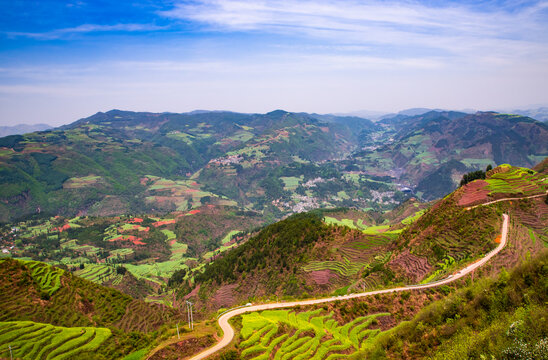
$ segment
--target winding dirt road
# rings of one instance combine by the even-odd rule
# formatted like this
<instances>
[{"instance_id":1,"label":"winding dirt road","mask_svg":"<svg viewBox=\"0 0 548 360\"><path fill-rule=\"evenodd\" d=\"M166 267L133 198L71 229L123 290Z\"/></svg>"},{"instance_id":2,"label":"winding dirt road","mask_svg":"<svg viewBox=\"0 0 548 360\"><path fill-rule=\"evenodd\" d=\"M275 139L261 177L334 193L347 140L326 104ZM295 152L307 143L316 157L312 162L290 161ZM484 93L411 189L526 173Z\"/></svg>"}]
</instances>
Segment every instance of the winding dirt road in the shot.
<instances>
[{"instance_id":1,"label":"winding dirt road","mask_svg":"<svg viewBox=\"0 0 548 360\"><path fill-rule=\"evenodd\" d=\"M470 265L445 279L427 284L412 285L401 287L367 292L342 296L291 302L263 304L239 308L228 312L223 315L217 320L224 334L220 342L214 346L194 356L189 360L197 360L204 359L225 347L231 342L234 336L234 331L228 322L230 318L244 313L272 309L284 308L298 306L319 304L328 302L369 296L379 294L429 288L440 286L454 281L463 277L483 265L504 248L507 242L509 218L507 214L503 214L503 223L500 244L480 260Z\"/></svg>"},{"instance_id":2,"label":"winding dirt road","mask_svg":"<svg viewBox=\"0 0 548 360\"><path fill-rule=\"evenodd\" d=\"M548 190L545 192L547 193L534 195L524 197L504 198L495 200L480 204L465 208L468 210L479 207L480 206L484 206L504 201L516 201L526 199L536 198L546 196L548 196Z\"/></svg>"}]
</instances>

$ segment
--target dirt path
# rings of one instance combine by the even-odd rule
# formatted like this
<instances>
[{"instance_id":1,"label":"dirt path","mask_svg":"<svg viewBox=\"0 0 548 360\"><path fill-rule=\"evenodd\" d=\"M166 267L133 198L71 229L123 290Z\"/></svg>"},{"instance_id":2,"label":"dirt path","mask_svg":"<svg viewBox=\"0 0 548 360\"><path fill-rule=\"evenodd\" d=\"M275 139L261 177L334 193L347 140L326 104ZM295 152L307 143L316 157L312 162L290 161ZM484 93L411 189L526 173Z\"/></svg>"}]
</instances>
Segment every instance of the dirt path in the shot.
<instances>
[{"instance_id":1,"label":"dirt path","mask_svg":"<svg viewBox=\"0 0 548 360\"><path fill-rule=\"evenodd\" d=\"M264 304L244 307L230 311L222 315L218 320L220 326L224 334L220 342L214 346L191 358L190 360L197 360L204 359L220 350L226 346L233 340L234 334L234 330L228 322L230 318L244 313L272 309L284 308L298 306L319 304L323 303L387 293L429 288L440 286L452 282L465 276L479 267L483 265L504 248L507 242L509 218L507 214L503 214L503 221L501 239L500 244L493 250L480 260L470 265L445 279L427 284L412 285L396 288L380 290L348 295L292 302Z\"/></svg>"},{"instance_id":2,"label":"dirt path","mask_svg":"<svg viewBox=\"0 0 548 360\"><path fill-rule=\"evenodd\" d=\"M506 201L511 201L513 200L518 201L518 200L534 198L546 196L548 195L548 191L547 190L545 194L540 194L524 197L504 198L477 205L465 208L468 210L481 206L484 206L499 202Z\"/></svg>"}]
</instances>

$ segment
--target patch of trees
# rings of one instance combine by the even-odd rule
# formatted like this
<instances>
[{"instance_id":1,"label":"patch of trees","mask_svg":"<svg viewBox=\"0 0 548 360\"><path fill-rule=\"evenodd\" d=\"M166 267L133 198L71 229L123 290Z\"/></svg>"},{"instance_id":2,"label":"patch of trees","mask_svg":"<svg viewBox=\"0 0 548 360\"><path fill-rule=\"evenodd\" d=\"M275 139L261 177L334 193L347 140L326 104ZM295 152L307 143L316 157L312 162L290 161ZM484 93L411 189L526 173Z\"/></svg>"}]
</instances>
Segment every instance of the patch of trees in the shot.
<instances>
[{"instance_id":1,"label":"patch of trees","mask_svg":"<svg viewBox=\"0 0 548 360\"><path fill-rule=\"evenodd\" d=\"M322 217L317 213L305 213L294 215L284 220L266 227L259 234L240 246L228 252L222 257L209 264L203 273L196 276L196 283L201 283L209 281L214 281L218 283L237 280L240 274L247 274L255 270L263 269L269 264L275 264L289 271L293 262L303 254L317 241L328 234L329 227L322 222Z\"/></svg>"},{"instance_id":2,"label":"patch of trees","mask_svg":"<svg viewBox=\"0 0 548 360\"><path fill-rule=\"evenodd\" d=\"M485 171L479 170L467 173L468 174L463 175L463 177L460 183L460 186L463 186L472 181L480 179L485 179L486 177L486 173L492 169L492 165L488 165Z\"/></svg>"},{"instance_id":3,"label":"patch of trees","mask_svg":"<svg viewBox=\"0 0 548 360\"><path fill-rule=\"evenodd\" d=\"M178 269L173 273L171 277L168 281L168 286L171 287L182 283L187 273L187 270L185 269Z\"/></svg>"}]
</instances>

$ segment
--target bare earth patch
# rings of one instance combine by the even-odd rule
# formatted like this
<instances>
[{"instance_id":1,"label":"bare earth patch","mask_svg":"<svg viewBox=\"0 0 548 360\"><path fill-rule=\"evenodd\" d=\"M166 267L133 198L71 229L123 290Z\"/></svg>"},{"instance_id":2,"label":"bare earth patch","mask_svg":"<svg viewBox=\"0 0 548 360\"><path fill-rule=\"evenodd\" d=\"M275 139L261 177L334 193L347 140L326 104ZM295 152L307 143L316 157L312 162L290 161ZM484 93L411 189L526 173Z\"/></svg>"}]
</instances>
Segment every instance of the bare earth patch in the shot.
<instances>
[{"instance_id":1,"label":"bare earth patch","mask_svg":"<svg viewBox=\"0 0 548 360\"><path fill-rule=\"evenodd\" d=\"M233 293L233 290L238 286L236 284L229 285L223 286L217 290L212 300L217 308L231 306L234 302L236 298Z\"/></svg>"},{"instance_id":2,"label":"bare earth patch","mask_svg":"<svg viewBox=\"0 0 548 360\"><path fill-rule=\"evenodd\" d=\"M487 189L488 183L482 180L477 180L463 186L462 191L463 193L461 197L458 202L458 206L468 206L477 203L483 202L488 200L488 195L490 191Z\"/></svg>"},{"instance_id":3,"label":"bare earth patch","mask_svg":"<svg viewBox=\"0 0 548 360\"><path fill-rule=\"evenodd\" d=\"M428 262L426 258L421 257L411 254L408 249L393 258L389 263L389 267L398 272L403 273L406 277L410 279L414 282L418 282L431 270L432 266Z\"/></svg>"},{"instance_id":4,"label":"bare earth patch","mask_svg":"<svg viewBox=\"0 0 548 360\"><path fill-rule=\"evenodd\" d=\"M313 271L308 274L308 276L318 285L326 285L330 283L333 278L337 278L337 275L335 274L331 271L327 269L323 270Z\"/></svg>"}]
</instances>

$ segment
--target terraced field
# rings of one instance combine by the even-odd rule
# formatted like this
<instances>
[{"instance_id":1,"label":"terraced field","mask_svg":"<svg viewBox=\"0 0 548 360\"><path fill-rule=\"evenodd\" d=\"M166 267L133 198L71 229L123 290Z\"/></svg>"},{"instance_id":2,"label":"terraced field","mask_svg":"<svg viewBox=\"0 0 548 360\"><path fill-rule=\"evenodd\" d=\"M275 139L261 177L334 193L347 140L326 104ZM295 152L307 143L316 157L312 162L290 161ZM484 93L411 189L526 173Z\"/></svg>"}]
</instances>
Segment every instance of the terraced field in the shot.
<instances>
[{"instance_id":1,"label":"terraced field","mask_svg":"<svg viewBox=\"0 0 548 360\"><path fill-rule=\"evenodd\" d=\"M101 326L106 326L120 320L132 299L128 296L109 288L103 288L91 282L43 263L25 262L8 259L1 259L0 264L0 274L4 279L0 287L0 321L25 321L30 320L50 323L59 326L89 326L97 324ZM49 277L52 281L46 287L47 281L40 282L40 279L46 279L46 273L53 273ZM37 274L41 267L46 267L44 271L39 273L39 277L34 277L31 273ZM94 313L93 317L89 316L90 310Z\"/></svg>"},{"instance_id":2,"label":"terraced field","mask_svg":"<svg viewBox=\"0 0 548 360\"><path fill-rule=\"evenodd\" d=\"M374 338L381 330L372 328L378 323L377 318L391 315L387 313L380 313L367 316L359 317L349 323L340 325L333 317L333 313L326 314L322 309L298 313L288 310L270 310L242 315L241 341L238 348L242 349L241 360L283 359L320 360L327 359L331 360L344 358L362 348L366 343Z\"/></svg>"},{"instance_id":3,"label":"terraced field","mask_svg":"<svg viewBox=\"0 0 548 360\"><path fill-rule=\"evenodd\" d=\"M377 234L358 237L341 245L336 253L341 256L341 259L324 261L319 261L313 260L303 267L303 270L307 272L329 270L342 276L347 277L351 277L357 274L361 271L372 267L379 263L385 263L392 253L386 251L385 246L391 242L395 235L393 234Z\"/></svg>"},{"instance_id":4,"label":"terraced field","mask_svg":"<svg viewBox=\"0 0 548 360\"><path fill-rule=\"evenodd\" d=\"M160 326L175 319L177 316L176 311L161 304L147 304L138 300L134 300L127 305L125 313L116 326L127 331L138 331L147 332L155 330Z\"/></svg>"},{"instance_id":5,"label":"terraced field","mask_svg":"<svg viewBox=\"0 0 548 360\"><path fill-rule=\"evenodd\" d=\"M78 270L74 274L83 278L94 282L98 284L102 284L108 281L112 280L112 284L116 285L120 283L122 279L122 275L117 273L115 267L106 265L98 264L87 264L84 269Z\"/></svg>"},{"instance_id":6,"label":"terraced field","mask_svg":"<svg viewBox=\"0 0 548 360\"><path fill-rule=\"evenodd\" d=\"M489 195L493 195L498 193L528 196L546 192L548 189L548 177L544 174L536 172L527 168L513 167L509 165L502 165L494 170L498 171L485 180L488 184L487 188L490 192Z\"/></svg>"},{"instance_id":7,"label":"terraced field","mask_svg":"<svg viewBox=\"0 0 548 360\"><path fill-rule=\"evenodd\" d=\"M32 277L40 287L41 291L45 292L50 296L54 294L61 286L60 277L63 275L64 271L60 269L47 265L47 264L35 261L30 261L22 261L22 263L30 269Z\"/></svg>"},{"instance_id":8,"label":"terraced field","mask_svg":"<svg viewBox=\"0 0 548 360\"><path fill-rule=\"evenodd\" d=\"M70 328L54 326L49 324L36 323L31 321L21 321L19 322L0 322L0 356L4 358L9 356L8 344L12 349L14 358L21 359L73 359L77 356L81 356L85 353L97 350L101 344L111 336L111 330L105 328L83 327L74 327Z\"/></svg>"},{"instance_id":9,"label":"terraced field","mask_svg":"<svg viewBox=\"0 0 548 360\"><path fill-rule=\"evenodd\" d=\"M303 267L303 270L308 271L307 272L323 270L331 270L343 276L347 277L352 276L356 274L361 270L368 265L367 263L357 262L352 262L345 257L343 261L311 261L310 263Z\"/></svg>"}]
</instances>

